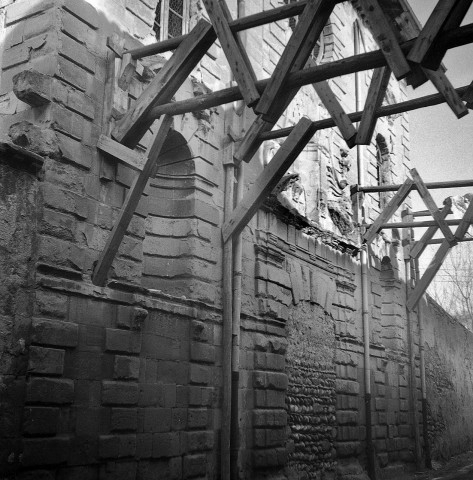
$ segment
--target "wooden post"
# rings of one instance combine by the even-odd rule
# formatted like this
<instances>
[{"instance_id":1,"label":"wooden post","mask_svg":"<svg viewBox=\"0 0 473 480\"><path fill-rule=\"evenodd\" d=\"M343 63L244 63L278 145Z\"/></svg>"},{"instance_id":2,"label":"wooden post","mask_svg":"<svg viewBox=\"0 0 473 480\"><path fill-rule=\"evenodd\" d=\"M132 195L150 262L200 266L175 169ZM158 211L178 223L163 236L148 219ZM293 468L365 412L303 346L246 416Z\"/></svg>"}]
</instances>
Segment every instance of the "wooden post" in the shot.
<instances>
[{"instance_id":1,"label":"wooden post","mask_svg":"<svg viewBox=\"0 0 473 480\"><path fill-rule=\"evenodd\" d=\"M387 222L401 205L409 194L411 190L414 183L412 179L408 178L401 187L391 199L388 204L373 223L367 232L364 234L363 239L364 243L369 244L375 237L381 228L383 224Z\"/></svg>"},{"instance_id":2,"label":"wooden post","mask_svg":"<svg viewBox=\"0 0 473 480\"><path fill-rule=\"evenodd\" d=\"M224 0L203 0L206 9L231 69L238 86L247 105L252 106L257 103L260 97L259 93L255 85L256 77L246 52L237 34L233 34L228 24L232 20L226 4Z\"/></svg>"},{"instance_id":3,"label":"wooden post","mask_svg":"<svg viewBox=\"0 0 473 480\"><path fill-rule=\"evenodd\" d=\"M279 61L255 109L256 112L263 115L264 120L276 122L280 115L273 106L274 101L283 93L283 89L287 87L287 79L293 68L294 63L298 58L304 65L309 57L310 53L323 30L324 26L321 22L317 22L317 18L320 14L324 0L311 0L307 4L302 15L301 15L293 33L281 56ZM305 59L300 56L301 51L304 51Z\"/></svg>"},{"instance_id":4,"label":"wooden post","mask_svg":"<svg viewBox=\"0 0 473 480\"><path fill-rule=\"evenodd\" d=\"M377 118L375 114L381 105L385 95L389 82L391 71L388 67L383 67L374 70L367 96L362 116L361 121L358 127L358 132L356 138L356 144L363 145L369 145L376 125Z\"/></svg>"},{"instance_id":5,"label":"wooden post","mask_svg":"<svg viewBox=\"0 0 473 480\"><path fill-rule=\"evenodd\" d=\"M312 84L314 89L335 123L339 129L342 136L347 144L350 149L355 145L355 140L357 136L357 132L355 128L330 87L327 81Z\"/></svg>"},{"instance_id":6,"label":"wooden post","mask_svg":"<svg viewBox=\"0 0 473 480\"><path fill-rule=\"evenodd\" d=\"M92 277L92 282L96 285L103 286L106 281L109 269L117 252L145 188L150 177L154 175L158 166L157 161L162 148L172 123L172 116L165 116L160 120L160 124L153 142L149 150L146 163L134 181L130 188L118 218L94 269Z\"/></svg>"},{"instance_id":7,"label":"wooden post","mask_svg":"<svg viewBox=\"0 0 473 480\"><path fill-rule=\"evenodd\" d=\"M372 34L374 39L385 56L387 63L397 79L400 80L410 73L411 69L398 42L394 31L379 4L377 0L356 0L355 7L367 22L369 30Z\"/></svg>"},{"instance_id":8,"label":"wooden post","mask_svg":"<svg viewBox=\"0 0 473 480\"><path fill-rule=\"evenodd\" d=\"M226 221L222 228L222 235L225 243L235 234L239 233L249 221L265 199L267 195L271 192L300 153L313 135L312 122L304 116L298 123L291 134L277 152L271 161L265 168L256 181L233 212L231 217Z\"/></svg>"}]
</instances>

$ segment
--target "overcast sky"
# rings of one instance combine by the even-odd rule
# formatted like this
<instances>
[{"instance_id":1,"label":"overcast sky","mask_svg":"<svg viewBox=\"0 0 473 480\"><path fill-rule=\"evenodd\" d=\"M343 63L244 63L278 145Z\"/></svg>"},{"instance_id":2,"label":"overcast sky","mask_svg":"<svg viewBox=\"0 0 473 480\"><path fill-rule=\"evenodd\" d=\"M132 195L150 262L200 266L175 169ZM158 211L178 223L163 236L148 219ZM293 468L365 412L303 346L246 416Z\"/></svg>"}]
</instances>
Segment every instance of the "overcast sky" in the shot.
<instances>
[{"instance_id":1,"label":"overcast sky","mask_svg":"<svg viewBox=\"0 0 473 480\"><path fill-rule=\"evenodd\" d=\"M473 178L473 111L468 115L458 120L447 106L443 105L421 109L410 113L410 132L411 158L413 166L417 168L425 182L449 180L468 179ZM447 69L447 76L455 87L467 85L473 81L473 45L469 45L449 50L443 62ZM436 4L436 0L411 0L410 3L423 25ZM409 93L412 98L437 92L429 82L415 90L410 89ZM463 23L473 23L473 9L470 9ZM459 191L442 190L440 196L444 198L449 195L459 194Z\"/></svg>"},{"instance_id":2,"label":"overcast sky","mask_svg":"<svg viewBox=\"0 0 473 480\"><path fill-rule=\"evenodd\" d=\"M446 105L442 105L421 109L409 113L410 125L410 141L412 165L418 170L422 178L427 182L450 180L473 179L473 110L459 121ZM448 50L443 62L447 70L447 76L455 87L469 85L473 80L473 44ZM410 0L411 5L422 24L426 21L438 0ZM469 191L473 191L473 187L464 189L453 189L431 190L432 195L440 207L444 198L451 195L463 194ZM410 98L436 93L435 89L429 82L415 90L409 89ZM420 259L422 270L427 266L438 246L429 246ZM415 193L413 199L413 209L426 209L423 203ZM471 7L462 24L473 23L473 11ZM416 238L420 238L424 230L416 229ZM443 272L439 272L440 278Z\"/></svg>"}]
</instances>

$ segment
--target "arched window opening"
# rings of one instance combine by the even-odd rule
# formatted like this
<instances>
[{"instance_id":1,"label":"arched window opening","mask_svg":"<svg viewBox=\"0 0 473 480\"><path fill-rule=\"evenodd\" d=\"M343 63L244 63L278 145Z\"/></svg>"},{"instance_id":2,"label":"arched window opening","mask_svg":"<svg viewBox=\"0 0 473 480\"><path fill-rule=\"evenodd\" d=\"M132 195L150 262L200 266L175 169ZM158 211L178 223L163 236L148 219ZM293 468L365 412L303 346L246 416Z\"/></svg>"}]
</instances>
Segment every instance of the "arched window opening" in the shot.
<instances>
[{"instance_id":1,"label":"arched window opening","mask_svg":"<svg viewBox=\"0 0 473 480\"><path fill-rule=\"evenodd\" d=\"M157 40L163 40L179 36L187 32L187 27L189 15L189 0L158 0L157 6L155 12L155 19L153 27Z\"/></svg>"},{"instance_id":2,"label":"arched window opening","mask_svg":"<svg viewBox=\"0 0 473 480\"><path fill-rule=\"evenodd\" d=\"M193 158L192 153L183 135L175 130L170 130L163 145L159 159L160 166L158 169L158 173L164 173L168 174L181 169L177 168L177 164Z\"/></svg>"}]
</instances>

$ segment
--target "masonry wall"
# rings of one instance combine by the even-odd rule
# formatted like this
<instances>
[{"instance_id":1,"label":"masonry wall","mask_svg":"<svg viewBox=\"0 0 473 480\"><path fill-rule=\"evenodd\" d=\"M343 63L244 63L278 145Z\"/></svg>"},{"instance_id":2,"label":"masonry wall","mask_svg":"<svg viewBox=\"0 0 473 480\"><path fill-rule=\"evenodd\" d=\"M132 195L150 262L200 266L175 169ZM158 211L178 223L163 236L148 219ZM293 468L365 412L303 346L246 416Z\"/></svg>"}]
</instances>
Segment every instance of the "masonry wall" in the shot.
<instances>
[{"instance_id":1,"label":"masonry wall","mask_svg":"<svg viewBox=\"0 0 473 480\"><path fill-rule=\"evenodd\" d=\"M13 145L20 154L12 157L2 153L0 206L1 340L2 409L0 471L5 478L94 479L219 478L222 389L222 285L223 161L229 150L228 131L241 136L255 116L239 103L175 117L161 167L146 189L111 268L106 288L92 285L91 274L121 208L134 173L96 150L99 134L109 135L113 126L157 73L170 54L149 57L125 91L109 79L122 68L122 49L152 42L155 0L47 1L2 1L2 63L0 117L2 152ZM336 129L317 133L294 165L307 199L304 215L293 214L273 195L243 231L242 303L239 399L240 478L303 478L365 475L366 450L360 272L357 233L343 234L328 198L345 144ZM373 415L376 461L383 474L402 472L413 460L414 443L409 395L409 372L404 274L399 231L378 237L370 252L370 284ZM290 34L290 20L248 31L243 35L258 78L271 74ZM402 183L409 165L407 116L381 120L377 130L390 146L381 158L384 183ZM179 100L226 87L232 78L217 41L174 97ZM338 5L324 31L323 62L353 55L352 38L355 13L349 4ZM459 401L431 402L432 419L445 419L445 429L432 420L432 439L456 452L453 404L465 413L471 387L458 389ZM303 88L277 126L293 126L303 114L315 120L328 115L311 85ZM454 357L455 365L469 363L435 332L436 345L429 344L429 366ZM346 111L355 109L352 77L329 82ZM245 184L250 185L272 155L266 144L245 170ZM376 183L380 157L374 143L362 153L367 166L366 183ZM246 15L279 6L278 1L246 2ZM191 2L189 28L206 14L200 1ZM367 213L373 220L387 198L368 197ZM348 184L356 183L356 157L349 152ZM390 102L404 99L404 85L390 87ZM154 131L152 126L136 149L144 153ZM447 371L437 384L464 382ZM361 75L363 96L369 85L368 73ZM435 321L439 331L446 328L440 314ZM363 29L367 48L374 43ZM43 166L30 169L32 157ZM228 2L235 16L236 2Z\"/></svg>"}]
</instances>

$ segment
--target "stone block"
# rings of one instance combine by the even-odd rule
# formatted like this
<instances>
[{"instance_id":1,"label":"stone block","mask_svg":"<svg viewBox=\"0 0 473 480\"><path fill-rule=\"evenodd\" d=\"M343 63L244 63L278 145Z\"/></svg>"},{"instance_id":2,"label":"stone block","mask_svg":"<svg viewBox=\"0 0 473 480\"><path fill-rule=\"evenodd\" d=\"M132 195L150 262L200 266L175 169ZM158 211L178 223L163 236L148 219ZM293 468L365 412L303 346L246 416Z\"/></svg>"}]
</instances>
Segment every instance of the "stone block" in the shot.
<instances>
[{"instance_id":1,"label":"stone block","mask_svg":"<svg viewBox=\"0 0 473 480\"><path fill-rule=\"evenodd\" d=\"M47 436L56 434L59 416L59 408L51 407L29 407L24 409L23 432L29 436Z\"/></svg>"},{"instance_id":2,"label":"stone block","mask_svg":"<svg viewBox=\"0 0 473 480\"><path fill-rule=\"evenodd\" d=\"M95 8L89 3L85 1L70 0L66 0L63 5L63 8L78 18L83 22L90 27L97 30L99 26L98 21L99 17Z\"/></svg>"},{"instance_id":3,"label":"stone block","mask_svg":"<svg viewBox=\"0 0 473 480\"><path fill-rule=\"evenodd\" d=\"M214 431L192 431L186 433L187 447L187 452L192 452L212 450L214 447Z\"/></svg>"},{"instance_id":4,"label":"stone block","mask_svg":"<svg viewBox=\"0 0 473 480\"><path fill-rule=\"evenodd\" d=\"M192 478L196 477L205 476L207 471L207 458L206 454L195 454L193 455L185 455L183 458L183 468L184 478Z\"/></svg>"},{"instance_id":5,"label":"stone block","mask_svg":"<svg viewBox=\"0 0 473 480\"><path fill-rule=\"evenodd\" d=\"M31 377L27 383L27 389L26 398L27 402L32 402L46 404L71 404L74 398L74 381L67 379L58 379L43 377Z\"/></svg>"},{"instance_id":6,"label":"stone block","mask_svg":"<svg viewBox=\"0 0 473 480\"><path fill-rule=\"evenodd\" d=\"M59 159L61 155L58 145L58 138L55 131L48 127L34 124L28 121L21 121L10 126L8 134L13 143L41 156L50 158Z\"/></svg>"},{"instance_id":7,"label":"stone block","mask_svg":"<svg viewBox=\"0 0 473 480\"><path fill-rule=\"evenodd\" d=\"M153 433L160 432L167 432L171 430L172 412L170 408L146 408L143 410L144 416L144 431Z\"/></svg>"},{"instance_id":8,"label":"stone block","mask_svg":"<svg viewBox=\"0 0 473 480\"><path fill-rule=\"evenodd\" d=\"M172 413L171 428L174 432L175 431L183 430L187 428L187 423L188 409L184 408L172 408Z\"/></svg>"},{"instance_id":9,"label":"stone block","mask_svg":"<svg viewBox=\"0 0 473 480\"><path fill-rule=\"evenodd\" d=\"M190 364L190 384L205 385L209 384L211 371L211 367L204 366L196 364Z\"/></svg>"},{"instance_id":10,"label":"stone block","mask_svg":"<svg viewBox=\"0 0 473 480\"><path fill-rule=\"evenodd\" d=\"M105 347L107 351L114 351L128 353L139 353L141 349L141 335L137 333L119 329L115 329L107 328L105 332Z\"/></svg>"},{"instance_id":11,"label":"stone block","mask_svg":"<svg viewBox=\"0 0 473 480\"><path fill-rule=\"evenodd\" d=\"M192 320L191 325L191 335L193 340L204 342L212 342L213 338L213 326L204 322L196 320Z\"/></svg>"},{"instance_id":12,"label":"stone block","mask_svg":"<svg viewBox=\"0 0 473 480\"><path fill-rule=\"evenodd\" d=\"M123 305L117 305L117 326L121 328L134 330L138 331L142 329L145 321L148 315L148 310L138 307L129 306Z\"/></svg>"},{"instance_id":13,"label":"stone block","mask_svg":"<svg viewBox=\"0 0 473 480\"><path fill-rule=\"evenodd\" d=\"M110 425L111 431L136 431L137 427L137 408L111 408L111 416Z\"/></svg>"},{"instance_id":14,"label":"stone block","mask_svg":"<svg viewBox=\"0 0 473 480\"><path fill-rule=\"evenodd\" d=\"M134 379L137 380L139 376L140 363L140 359L136 357L123 356L119 355L115 355L114 368L114 379L121 380L130 380Z\"/></svg>"},{"instance_id":15,"label":"stone block","mask_svg":"<svg viewBox=\"0 0 473 480\"><path fill-rule=\"evenodd\" d=\"M13 78L13 91L17 98L31 106L40 106L50 103L52 79L51 77L38 72L34 70L26 70L17 74Z\"/></svg>"},{"instance_id":16,"label":"stone block","mask_svg":"<svg viewBox=\"0 0 473 480\"><path fill-rule=\"evenodd\" d=\"M134 383L111 381L102 381L102 403L105 405L135 405L138 403L139 393L138 385Z\"/></svg>"},{"instance_id":17,"label":"stone block","mask_svg":"<svg viewBox=\"0 0 473 480\"><path fill-rule=\"evenodd\" d=\"M187 424L189 429L203 429L207 427L208 421L208 409L203 409L189 408L188 411Z\"/></svg>"},{"instance_id":18,"label":"stone block","mask_svg":"<svg viewBox=\"0 0 473 480\"><path fill-rule=\"evenodd\" d=\"M190 346L190 359L193 361L207 363L215 363L215 347L201 342L193 342Z\"/></svg>"},{"instance_id":19,"label":"stone block","mask_svg":"<svg viewBox=\"0 0 473 480\"><path fill-rule=\"evenodd\" d=\"M57 375L62 375L64 368L65 350L34 346L29 347L28 368L28 372L32 374Z\"/></svg>"},{"instance_id":20,"label":"stone block","mask_svg":"<svg viewBox=\"0 0 473 480\"><path fill-rule=\"evenodd\" d=\"M138 459L150 458L152 455L152 447L153 435L150 433L141 433L137 435L137 442L136 455Z\"/></svg>"},{"instance_id":21,"label":"stone block","mask_svg":"<svg viewBox=\"0 0 473 480\"><path fill-rule=\"evenodd\" d=\"M21 461L22 465L25 467L44 465L52 465L64 463L68 458L70 446L70 439L67 437L55 437L51 438L29 439L23 439L23 451Z\"/></svg>"},{"instance_id":22,"label":"stone block","mask_svg":"<svg viewBox=\"0 0 473 480\"><path fill-rule=\"evenodd\" d=\"M32 323L32 335L31 339L33 343L44 345L67 347L76 347L78 343L78 325L72 323L39 318L33 318Z\"/></svg>"},{"instance_id":23,"label":"stone block","mask_svg":"<svg viewBox=\"0 0 473 480\"><path fill-rule=\"evenodd\" d=\"M180 436L180 432L170 432L166 433L153 433L153 441L152 458L175 457L181 454Z\"/></svg>"}]
</instances>

